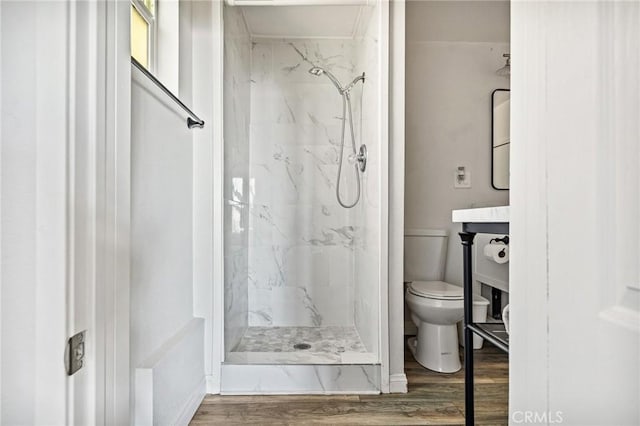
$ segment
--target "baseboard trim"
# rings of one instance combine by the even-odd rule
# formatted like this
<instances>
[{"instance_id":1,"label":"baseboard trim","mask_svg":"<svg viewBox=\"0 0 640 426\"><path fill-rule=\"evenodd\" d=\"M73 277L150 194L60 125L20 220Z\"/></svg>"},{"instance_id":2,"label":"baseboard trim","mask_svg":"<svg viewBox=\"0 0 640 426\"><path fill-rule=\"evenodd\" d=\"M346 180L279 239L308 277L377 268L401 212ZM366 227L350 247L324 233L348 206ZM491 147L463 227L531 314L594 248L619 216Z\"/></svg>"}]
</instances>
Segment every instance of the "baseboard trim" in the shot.
<instances>
[{"instance_id":1,"label":"baseboard trim","mask_svg":"<svg viewBox=\"0 0 640 426\"><path fill-rule=\"evenodd\" d=\"M201 382L195 387L189 398L185 404L180 414L174 424L177 426L188 426L198 409L204 398L206 394L206 381L204 377Z\"/></svg>"},{"instance_id":2,"label":"baseboard trim","mask_svg":"<svg viewBox=\"0 0 640 426\"><path fill-rule=\"evenodd\" d=\"M206 378L206 393L209 394L219 394L221 393L220 382L220 376L212 375L207 375Z\"/></svg>"},{"instance_id":3,"label":"baseboard trim","mask_svg":"<svg viewBox=\"0 0 640 426\"><path fill-rule=\"evenodd\" d=\"M402 374L393 374L390 376L389 383L390 393L408 393L408 381L406 376L403 372Z\"/></svg>"}]
</instances>

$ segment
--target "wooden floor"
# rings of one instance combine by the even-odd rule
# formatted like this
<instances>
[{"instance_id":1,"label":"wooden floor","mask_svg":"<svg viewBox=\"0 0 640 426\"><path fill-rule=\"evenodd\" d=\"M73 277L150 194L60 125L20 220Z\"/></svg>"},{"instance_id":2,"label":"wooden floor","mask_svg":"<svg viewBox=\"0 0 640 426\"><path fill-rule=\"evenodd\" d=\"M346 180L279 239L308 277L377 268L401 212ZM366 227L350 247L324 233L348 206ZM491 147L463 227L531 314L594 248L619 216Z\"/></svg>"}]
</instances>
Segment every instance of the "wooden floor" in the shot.
<instances>
[{"instance_id":1,"label":"wooden floor","mask_svg":"<svg viewBox=\"0 0 640 426\"><path fill-rule=\"evenodd\" d=\"M192 425L214 424L225 425L241 424L280 425L318 424L349 425L460 425L464 423L464 370L451 374L441 374L429 371L416 363L409 352L405 349L405 369L409 383L408 394L308 396L229 396L207 395L192 421ZM475 395L476 425L506 425L508 421L508 356L485 341L485 348L475 352Z\"/></svg>"}]
</instances>

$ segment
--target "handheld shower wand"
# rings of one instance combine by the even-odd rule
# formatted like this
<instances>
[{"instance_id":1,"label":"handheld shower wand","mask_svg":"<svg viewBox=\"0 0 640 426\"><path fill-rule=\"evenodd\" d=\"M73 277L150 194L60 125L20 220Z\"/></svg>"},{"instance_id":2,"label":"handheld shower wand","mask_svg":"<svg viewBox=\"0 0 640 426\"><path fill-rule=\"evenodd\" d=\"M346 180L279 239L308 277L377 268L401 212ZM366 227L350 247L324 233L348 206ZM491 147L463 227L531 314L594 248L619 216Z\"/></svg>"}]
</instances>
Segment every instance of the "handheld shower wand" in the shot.
<instances>
[{"instance_id":1,"label":"handheld shower wand","mask_svg":"<svg viewBox=\"0 0 640 426\"><path fill-rule=\"evenodd\" d=\"M359 152L356 147L355 135L354 131L350 91L360 81L365 82L365 74L358 76L350 83L346 87L342 87L339 81L333 74L321 67L314 66L309 71L310 74L317 76L325 75L334 85L342 97L343 103L342 123L340 156L336 188L336 195L338 203L345 208L352 208L358 203L361 193L360 172L364 172L366 168L367 158L366 144L361 146ZM344 203L340 194L340 186L343 163L347 115L347 104L348 107L351 142L353 153L348 157L354 159L354 167L356 179L356 197L353 203Z\"/></svg>"},{"instance_id":2,"label":"handheld shower wand","mask_svg":"<svg viewBox=\"0 0 640 426\"><path fill-rule=\"evenodd\" d=\"M314 67L309 70L309 74L310 73L315 76L319 76L323 75L327 76L341 94L342 94L343 89L340 83L336 77L333 74L326 70L320 67Z\"/></svg>"}]
</instances>

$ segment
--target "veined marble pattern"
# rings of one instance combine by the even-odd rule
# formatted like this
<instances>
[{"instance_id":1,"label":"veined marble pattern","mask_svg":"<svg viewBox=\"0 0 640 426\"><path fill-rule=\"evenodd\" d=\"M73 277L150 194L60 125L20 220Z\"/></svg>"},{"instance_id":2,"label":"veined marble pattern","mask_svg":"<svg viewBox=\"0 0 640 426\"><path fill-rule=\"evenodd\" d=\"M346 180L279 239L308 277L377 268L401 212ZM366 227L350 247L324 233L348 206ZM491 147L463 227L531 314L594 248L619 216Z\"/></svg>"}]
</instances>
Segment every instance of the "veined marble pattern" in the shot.
<instances>
[{"instance_id":1,"label":"veined marble pattern","mask_svg":"<svg viewBox=\"0 0 640 426\"><path fill-rule=\"evenodd\" d=\"M354 284L354 323L365 346L371 351L377 351L379 334L377 328L371 325L379 323L380 299L378 289L380 285L378 268L371 266L380 264L379 252L380 242L379 230L380 224L380 164L382 157L379 108L380 98L379 94L380 84L379 65L380 61L379 48L379 20L375 18L380 8L378 4L368 25L359 49L356 62L358 69L366 70L367 83L362 90L362 102L354 105L363 109L353 112L362 117L361 138L367 145L369 153L367 171L363 176L362 201L356 206L358 217L358 244L355 250L354 274L357 278Z\"/></svg>"},{"instance_id":2,"label":"veined marble pattern","mask_svg":"<svg viewBox=\"0 0 640 426\"><path fill-rule=\"evenodd\" d=\"M343 352L314 348L311 353L327 362L343 362L354 354L368 354L369 360L377 358L379 284L375 268L379 243L377 232L380 135L378 129L377 26L361 40L253 40L249 46L249 61L246 56L246 38L239 20L225 7L225 19L234 35L225 45L225 111L225 187L226 205L225 322L226 348L233 348L244 331L243 327L356 327L362 338L357 349L345 347ZM352 91L353 114L357 145L367 143L370 152L369 167L362 179L363 192L359 207L350 210L340 207L335 198L343 116L341 96L327 77L310 75L307 71L313 66L323 66L345 84L366 71L365 87L359 86ZM341 190L344 198L351 199L355 194L355 176L348 160L350 142L347 135ZM269 354L271 360L279 353L294 354L282 347L279 352L263 349L253 352L228 352L227 357L244 353L247 359ZM341 345L342 336L332 336L332 344Z\"/></svg>"},{"instance_id":3,"label":"veined marble pattern","mask_svg":"<svg viewBox=\"0 0 640 426\"><path fill-rule=\"evenodd\" d=\"M356 70L358 40L260 40L252 42L249 214L249 326L293 327L350 326L354 323L354 282L355 252L364 242L360 232L360 216L338 206L335 194L339 159L342 115L342 98L330 81L324 76L317 77L307 72L313 66L323 66L345 83L364 70ZM354 174L344 172L342 185L347 192L355 190ZM359 94L354 93L353 103L359 102Z\"/></svg>"},{"instance_id":4,"label":"veined marble pattern","mask_svg":"<svg viewBox=\"0 0 640 426\"><path fill-rule=\"evenodd\" d=\"M278 394L375 394L380 393L381 373L381 366L368 363L367 365L245 365L223 364L221 371L221 394L226 395L238 394L253 395Z\"/></svg>"},{"instance_id":5,"label":"veined marble pattern","mask_svg":"<svg viewBox=\"0 0 640 426\"><path fill-rule=\"evenodd\" d=\"M233 352L288 352L313 353L324 352L338 354L344 352L367 352L361 340L355 327L339 326L329 326L325 327L249 327ZM293 345L303 343L310 345L309 349L301 350L296 350Z\"/></svg>"}]
</instances>

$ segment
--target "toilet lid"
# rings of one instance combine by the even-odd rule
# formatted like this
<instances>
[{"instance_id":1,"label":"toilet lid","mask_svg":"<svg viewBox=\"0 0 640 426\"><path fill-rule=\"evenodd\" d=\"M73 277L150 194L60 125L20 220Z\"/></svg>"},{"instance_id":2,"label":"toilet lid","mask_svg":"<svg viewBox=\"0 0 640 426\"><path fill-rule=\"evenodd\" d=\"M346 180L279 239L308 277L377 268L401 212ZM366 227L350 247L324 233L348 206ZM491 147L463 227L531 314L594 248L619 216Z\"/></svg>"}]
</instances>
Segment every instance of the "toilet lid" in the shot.
<instances>
[{"instance_id":1,"label":"toilet lid","mask_svg":"<svg viewBox=\"0 0 640 426\"><path fill-rule=\"evenodd\" d=\"M451 299L458 300L463 299L463 291L462 287L455 286L451 284L441 281L414 281L409 284L409 290L414 294L418 296L433 298L450 300Z\"/></svg>"}]
</instances>

